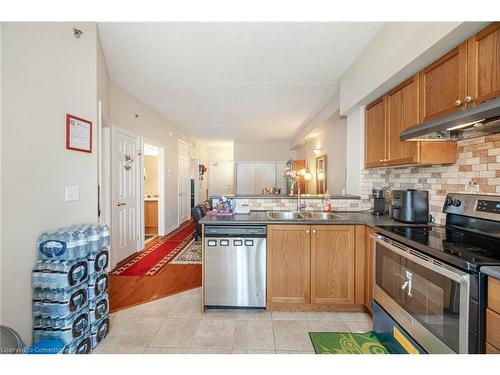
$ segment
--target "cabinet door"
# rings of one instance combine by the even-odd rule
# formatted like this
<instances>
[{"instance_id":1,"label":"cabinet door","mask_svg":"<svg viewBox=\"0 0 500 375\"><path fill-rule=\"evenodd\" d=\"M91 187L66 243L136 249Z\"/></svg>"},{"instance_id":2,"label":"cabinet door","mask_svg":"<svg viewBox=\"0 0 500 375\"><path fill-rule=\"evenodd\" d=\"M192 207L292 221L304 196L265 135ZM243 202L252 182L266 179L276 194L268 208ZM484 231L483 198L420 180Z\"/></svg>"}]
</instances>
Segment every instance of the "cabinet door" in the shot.
<instances>
[{"instance_id":1,"label":"cabinet door","mask_svg":"<svg viewBox=\"0 0 500 375\"><path fill-rule=\"evenodd\" d=\"M330 225L311 226L311 303L339 304L354 304L355 290L355 226Z\"/></svg>"},{"instance_id":2,"label":"cabinet door","mask_svg":"<svg viewBox=\"0 0 500 375\"><path fill-rule=\"evenodd\" d=\"M236 168L236 190L237 194L256 194L255 181L255 163L251 162L238 162Z\"/></svg>"},{"instance_id":3,"label":"cabinet door","mask_svg":"<svg viewBox=\"0 0 500 375\"><path fill-rule=\"evenodd\" d=\"M151 234L156 235L158 231L158 201L145 201L144 219L145 221L144 226L145 224L145 234Z\"/></svg>"},{"instance_id":4,"label":"cabinet door","mask_svg":"<svg viewBox=\"0 0 500 375\"><path fill-rule=\"evenodd\" d=\"M500 22L494 22L494 23L473 37L468 40L468 86L467 95L471 97L472 104L477 104L484 101L500 96Z\"/></svg>"},{"instance_id":5,"label":"cabinet door","mask_svg":"<svg viewBox=\"0 0 500 375\"><path fill-rule=\"evenodd\" d=\"M383 166L386 158L386 136L385 115L385 111L383 98L381 98L368 106L365 111L365 166L366 168Z\"/></svg>"},{"instance_id":6,"label":"cabinet door","mask_svg":"<svg viewBox=\"0 0 500 375\"><path fill-rule=\"evenodd\" d=\"M400 133L406 129L419 123L418 108L418 98L419 88L418 75L416 75L389 92L385 97L386 107L387 140L388 150L388 165L395 165L415 163L418 161L418 142L406 142L400 140Z\"/></svg>"},{"instance_id":7,"label":"cabinet door","mask_svg":"<svg viewBox=\"0 0 500 375\"><path fill-rule=\"evenodd\" d=\"M266 187L274 187L275 185L276 166L274 162L255 162L255 186L256 194L262 194L262 190Z\"/></svg>"},{"instance_id":8,"label":"cabinet door","mask_svg":"<svg viewBox=\"0 0 500 375\"><path fill-rule=\"evenodd\" d=\"M426 121L464 108L464 100L466 96L467 60L467 41L448 53L423 70L419 73L420 77L420 121Z\"/></svg>"},{"instance_id":9,"label":"cabinet door","mask_svg":"<svg viewBox=\"0 0 500 375\"><path fill-rule=\"evenodd\" d=\"M268 225L267 250L268 257L267 270L267 299L268 303L310 304L310 246L311 238L309 225Z\"/></svg>"}]
</instances>

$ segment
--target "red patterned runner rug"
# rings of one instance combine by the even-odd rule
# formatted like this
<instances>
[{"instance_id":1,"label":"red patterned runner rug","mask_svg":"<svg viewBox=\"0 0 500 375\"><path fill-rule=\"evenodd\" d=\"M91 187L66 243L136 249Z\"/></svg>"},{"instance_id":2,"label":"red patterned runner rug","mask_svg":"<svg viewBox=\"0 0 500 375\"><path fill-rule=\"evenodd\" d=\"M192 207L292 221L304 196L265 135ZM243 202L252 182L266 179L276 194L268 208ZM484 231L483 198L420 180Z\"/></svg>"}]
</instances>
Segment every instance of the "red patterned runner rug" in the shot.
<instances>
[{"instance_id":1,"label":"red patterned runner rug","mask_svg":"<svg viewBox=\"0 0 500 375\"><path fill-rule=\"evenodd\" d=\"M193 241L193 235L195 231L195 226L194 221L189 221L167 235L159 239L158 242L140 253L128 262L111 272L111 275L122 276L153 276L164 266L172 260L185 248Z\"/></svg>"}]
</instances>

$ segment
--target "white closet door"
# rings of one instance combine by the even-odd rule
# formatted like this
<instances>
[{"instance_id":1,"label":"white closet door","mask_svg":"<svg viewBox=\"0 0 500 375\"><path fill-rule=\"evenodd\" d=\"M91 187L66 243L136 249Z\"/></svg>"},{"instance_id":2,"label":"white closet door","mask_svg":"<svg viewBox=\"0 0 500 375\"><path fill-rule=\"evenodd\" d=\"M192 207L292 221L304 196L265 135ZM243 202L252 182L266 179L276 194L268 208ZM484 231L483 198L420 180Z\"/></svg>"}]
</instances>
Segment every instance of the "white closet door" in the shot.
<instances>
[{"instance_id":1,"label":"white closet door","mask_svg":"<svg viewBox=\"0 0 500 375\"><path fill-rule=\"evenodd\" d=\"M275 186L282 189L281 193L286 195L286 190L285 177L283 176L283 172L285 168L287 162L285 161L279 161L275 163L276 167L276 181Z\"/></svg>"},{"instance_id":2,"label":"white closet door","mask_svg":"<svg viewBox=\"0 0 500 375\"><path fill-rule=\"evenodd\" d=\"M220 162L210 162L208 172L208 186L209 196L225 195L229 195L233 194L234 174L234 166L233 162L227 162L224 161Z\"/></svg>"},{"instance_id":3,"label":"white closet door","mask_svg":"<svg viewBox=\"0 0 500 375\"><path fill-rule=\"evenodd\" d=\"M236 172L237 194L256 194L255 183L255 162L237 162Z\"/></svg>"},{"instance_id":4,"label":"white closet door","mask_svg":"<svg viewBox=\"0 0 500 375\"><path fill-rule=\"evenodd\" d=\"M275 187L276 169L275 162L255 162L255 185L256 193L260 194L265 187Z\"/></svg>"}]
</instances>

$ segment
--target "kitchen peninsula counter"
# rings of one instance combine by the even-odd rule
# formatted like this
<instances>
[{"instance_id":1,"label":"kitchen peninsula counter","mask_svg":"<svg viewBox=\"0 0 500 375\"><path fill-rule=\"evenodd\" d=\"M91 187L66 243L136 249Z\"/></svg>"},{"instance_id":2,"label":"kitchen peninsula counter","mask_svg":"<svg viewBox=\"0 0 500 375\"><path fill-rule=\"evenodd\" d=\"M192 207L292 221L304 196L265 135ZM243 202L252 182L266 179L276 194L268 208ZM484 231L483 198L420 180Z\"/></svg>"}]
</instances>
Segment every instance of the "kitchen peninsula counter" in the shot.
<instances>
[{"instance_id":1,"label":"kitchen peninsula counter","mask_svg":"<svg viewBox=\"0 0 500 375\"><path fill-rule=\"evenodd\" d=\"M199 223L206 225L250 225L254 224L259 225L287 224L314 225L366 225L373 228L378 225L404 225L404 223L396 222L388 216L378 216L374 215L369 211L354 212L344 211L334 211L335 214L342 218L336 219L323 220L307 219L300 219L288 220L270 219L267 214L267 211L252 211L248 214L235 214L231 216L205 216Z\"/></svg>"}]
</instances>

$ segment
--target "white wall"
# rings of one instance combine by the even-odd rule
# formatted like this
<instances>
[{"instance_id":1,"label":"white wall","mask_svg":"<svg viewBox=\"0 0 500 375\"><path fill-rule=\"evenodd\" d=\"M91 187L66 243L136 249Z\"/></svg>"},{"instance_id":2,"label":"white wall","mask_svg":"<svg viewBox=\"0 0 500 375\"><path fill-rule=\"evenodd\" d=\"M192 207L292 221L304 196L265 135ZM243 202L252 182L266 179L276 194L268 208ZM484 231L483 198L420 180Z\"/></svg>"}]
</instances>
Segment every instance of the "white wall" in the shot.
<instances>
[{"instance_id":1,"label":"white wall","mask_svg":"<svg viewBox=\"0 0 500 375\"><path fill-rule=\"evenodd\" d=\"M206 159L203 161L207 162L226 161L234 161L234 143L229 144L221 145L209 145L205 146L205 152L204 154Z\"/></svg>"},{"instance_id":2,"label":"white wall","mask_svg":"<svg viewBox=\"0 0 500 375\"><path fill-rule=\"evenodd\" d=\"M109 84L110 102L110 120L113 125L130 131L140 136L144 136L144 141L155 146L164 147L165 153L165 191L166 195L165 200L165 221L167 231L177 225L178 205L178 183L177 179L178 167L178 139L182 139L192 145L193 141L190 137L178 129L173 123L133 96L124 89L110 80ZM191 146L191 150L195 155L198 151Z\"/></svg>"},{"instance_id":3,"label":"white wall","mask_svg":"<svg viewBox=\"0 0 500 375\"><path fill-rule=\"evenodd\" d=\"M347 119L344 117L339 117L337 113L329 117L322 125L320 134L312 138L308 138L298 152L298 157L306 160L306 164L313 176L308 185L308 192L312 194L316 194L316 154L312 151L315 149L320 149L320 155L327 154L327 190L332 194L340 194L346 187L346 159ZM352 193L348 190L347 193Z\"/></svg>"},{"instance_id":4,"label":"white wall","mask_svg":"<svg viewBox=\"0 0 500 375\"><path fill-rule=\"evenodd\" d=\"M340 79L340 113L345 114L358 104L365 105L372 101L414 74L486 26L486 22L390 22L385 24L379 32L343 74Z\"/></svg>"},{"instance_id":5,"label":"white wall","mask_svg":"<svg viewBox=\"0 0 500 375\"><path fill-rule=\"evenodd\" d=\"M99 33L96 34L97 52L97 96L101 103L101 108L104 116L109 120L110 114L110 104L109 85L110 79L99 35Z\"/></svg>"},{"instance_id":6,"label":"white wall","mask_svg":"<svg viewBox=\"0 0 500 375\"><path fill-rule=\"evenodd\" d=\"M346 146L348 151L346 161L346 192L350 194L356 195L360 194L361 171L364 167L364 107L355 107L347 115L347 139Z\"/></svg>"},{"instance_id":7,"label":"white wall","mask_svg":"<svg viewBox=\"0 0 500 375\"><path fill-rule=\"evenodd\" d=\"M92 23L4 23L2 31L2 131L1 147L2 178L1 299L2 322L19 332L25 342L30 344L32 337L32 305L31 272L37 255L36 246L37 239L42 231L83 222L95 222L97 218L97 169L96 152L88 153L65 150L65 114L70 113L96 123L97 110L96 65L96 25ZM65 202L65 185L74 185L80 187L80 201ZM74 26L84 31L80 39L74 38L72 30Z\"/></svg>"},{"instance_id":8,"label":"white wall","mask_svg":"<svg viewBox=\"0 0 500 375\"><path fill-rule=\"evenodd\" d=\"M234 161L280 161L292 159L296 159L296 151L290 149L289 142L272 142L268 143L264 142L234 142Z\"/></svg>"}]
</instances>

